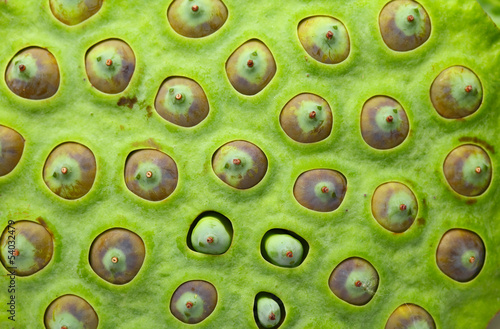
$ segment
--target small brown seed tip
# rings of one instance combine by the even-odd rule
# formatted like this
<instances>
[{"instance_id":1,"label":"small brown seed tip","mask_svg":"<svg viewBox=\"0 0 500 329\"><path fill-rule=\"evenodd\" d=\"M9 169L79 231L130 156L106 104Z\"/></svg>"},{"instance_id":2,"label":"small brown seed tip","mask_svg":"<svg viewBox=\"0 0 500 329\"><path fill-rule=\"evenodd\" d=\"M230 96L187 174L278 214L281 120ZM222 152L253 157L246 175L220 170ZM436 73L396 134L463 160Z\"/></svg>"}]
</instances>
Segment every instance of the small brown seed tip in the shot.
<instances>
[{"instance_id":1,"label":"small brown seed tip","mask_svg":"<svg viewBox=\"0 0 500 329\"><path fill-rule=\"evenodd\" d=\"M176 94L175 98L178 100L181 100L183 97L181 93L177 93L179 94Z\"/></svg>"},{"instance_id":2,"label":"small brown seed tip","mask_svg":"<svg viewBox=\"0 0 500 329\"><path fill-rule=\"evenodd\" d=\"M293 256L293 252L291 251L287 251L286 255L288 258L292 258Z\"/></svg>"},{"instance_id":3,"label":"small brown seed tip","mask_svg":"<svg viewBox=\"0 0 500 329\"><path fill-rule=\"evenodd\" d=\"M478 174L482 172L480 171L482 171L480 167L477 167L475 170L475 172Z\"/></svg>"},{"instance_id":4,"label":"small brown seed tip","mask_svg":"<svg viewBox=\"0 0 500 329\"><path fill-rule=\"evenodd\" d=\"M211 244L212 243L214 242L213 236L212 238L211 236L207 238L207 243Z\"/></svg>"},{"instance_id":5,"label":"small brown seed tip","mask_svg":"<svg viewBox=\"0 0 500 329\"><path fill-rule=\"evenodd\" d=\"M475 257L473 256L472 255L469 259L469 261L471 264L475 262Z\"/></svg>"},{"instance_id":6,"label":"small brown seed tip","mask_svg":"<svg viewBox=\"0 0 500 329\"><path fill-rule=\"evenodd\" d=\"M13 256L17 257L17 255L18 257L20 253L18 249L15 249L13 252Z\"/></svg>"},{"instance_id":7,"label":"small brown seed tip","mask_svg":"<svg viewBox=\"0 0 500 329\"><path fill-rule=\"evenodd\" d=\"M68 170L66 167L62 167L61 169L61 173L63 174L67 174Z\"/></svg>"},{"instance_id":8,"label":"small brown seed tip","mask_svg":"<svg viewBox=\"0 0 500 329\"><path fill-rule=\"evenodd\" d=\"M247 62L247 66L251 68L251 66L252 68L254 64L253 60L249 59Z\"/></svg>"},{"instance_id":9,"label":"small brown seed tip","mask_svg":"<svg viewBox=\"0 0 500 329\"><path fill-rule=\"evenodd\" d=\"M190 309L193 307L193 303L190 301L189 300L186 304L186 306L189 310Z\"/></svg>"},{"instance_id":10,"label":"small brown seed tip","mask_svg":"<svg viewBox=\"0 0 500 329\"><path fill-rule=\"evenodd\" d=\"M328 193L329 191L328 187L327 186L323 186L321 189L322 193Z\"/></svg>"},{"instance_id":11,"label":"small brown seed tip","mask_svg":"<svg viewBox=\"0 0 500 329\"><path fill-rule=\"evenodd\" d=\"M362 282L358 280L355 282L355 286L357 287L361 287L362 286Z\"/></svg>"},{"instance_id":12,"label":"small brown seed tip","mask_svg":"<svg viewBox=\"0 0 500 329\"><path fill-rule=\"evenodd\" d=\"M199 6L197 5L193 5L191 9L192 9L193 12L197 12L199 10Z\"/></svg>"},{"instance_id":13,"label":"small brown seed tip","mask_svg":"<svg viewBox=\"0 0 500 329\"><path fill-rule=\"evenodd\" d=\"M118 262L118 258L116 257L112 257L111 261L116 264Z\"/></svg>"},{"instance_id":14,"label":"small brown seed tip","mask_svg":"<svg viewBox=\"0 0 500 329\"><path fill-rule=\"evenodd\" d=\"M317 112L313 111L309 113L309 118L314 119L316 117L316 113Z\"/></svg>"},{"instance_id":15,"label":"small brown seed tip","mask_svg":"<svg viewBox=\"0 0 500 329\"><path fill-rule=\"evenodd\" d=\"M147 171L146 176L147 178L151 178L153 175L154 174L150 171Z\"/></svg>"},{"instance_id":16,"label":"small brown seed tip","mask_svg":"<svg viewBox=\"0 0 500 329\"><path fill-rule=\"evenodd\" d=\"M399 208L401 211L405 211L407 208L408 207L404 204L400 204Z\"/></svg>"},{"instance_id":17,"label":"small brown seed tip","mask_svg":"<svg viewBox=\"0 0 500 329\"><path fill-rule=\"evenodd\" d=\"M414 16L413 15L409 15L407 18L408 22L413 22L414 20Z\"/></svg>"},{"instance_id":18,"label":"small brown seed tip","mask_svg":"<svg viewBox=\"0 0 500 329\"><path fill-rule=\"evenodd\" d=\"M326 38L329 39L329 40L333 38L333 32L332 31L328 31L326 34Z\"/></svg>"},{"instance_id":19,"label":"small brown seed tip","mask_svg":"<svg viewBox=\"0 0 500 329\"><path fill-rule=\"evenodd\" d=\"M468 85L465 87L465 91L468 93L470 93L471 92L473 88L472 85Z\"/></svg>"},{"instance_id":20,"label":"small brown seed tip","mask_svg":"<svg viewBox=\"0 0 500 329\"><path fill-rule=\"evenodd\" d=\"M274 321L276 318L275 314L272 312L271 312L269 316L269 320Z\"/></svg>"},{"instance_id":21,"label":"small brown seed tip","mask_svg":"<svg viewBox=\"0 0 500 329\"><path fill-rule=\"evenodd\" d=\"M389 115L386 119L386 121L390 123L391 122L393 122L393 118L394 119L392 115Z\"/></svg>"},{"instance_id":22,"label":"small brown seed tip","mask_svg":"<svg viewBox=\"0 0 500 329\"><path fill-rule=\"evenodd\" d=\"M106 65L109 66L111 66L113 63L111 59L107 59L106 61Z\"/></svg>"},{"instance_id":23,"label":"small brown seed tip","mask_svg":"<svg viewBox=\"0 0 500 329\"><path fill-rule=\"evenodd\" d=\"M22 64L19 65L19 70L22 72L26 70L26 66Z\"/></svg>"},{"instance_id":24,"label":"small brown seed tip","mask_svg":"<svg viewBox=\"0 0 500 329\"><path fill-rule=\"evenodd\" d=\"M237 158L235 159L233 159L233 164L238 165L242 164L241 163L241 160Z\"/></svg>"}]
</instances>

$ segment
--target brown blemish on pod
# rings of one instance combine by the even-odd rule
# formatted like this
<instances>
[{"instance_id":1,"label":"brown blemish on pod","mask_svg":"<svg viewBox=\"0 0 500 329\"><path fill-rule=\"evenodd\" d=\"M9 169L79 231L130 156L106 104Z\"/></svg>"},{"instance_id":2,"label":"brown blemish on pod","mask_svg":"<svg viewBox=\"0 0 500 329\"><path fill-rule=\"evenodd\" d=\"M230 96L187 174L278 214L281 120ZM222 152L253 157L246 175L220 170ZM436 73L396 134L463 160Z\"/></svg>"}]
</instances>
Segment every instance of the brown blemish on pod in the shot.
<instances>
[{"instance_id":1,"label":"brown blemish on pod","mask_svg":"<svg viewBox=\"0 0 500 329\"><path fill-rule=\"evenodd\" d=\"M79 326L86 329L97 329L99 321L97 314L91 305L87 301L80 297L73 295L65 295L58 298L51 303L45 311L44 320L45 327L51 329L60 329L54 326L68 327L68 325L61 326L61 323L64 319L73 318L73 325L75 318ZM69 312L70 316L67 316Z\"/></svg>"},{"instance_id":2,"label":"brown blemish on pod","mask_svg":"<svg viewBox=\"0 0 500 329\"><path fill-rule=\"evenodd\" d=\"M419 306L412 304L403 304L396 309L390 316L385 326L385 329L406 329L415 328L415 325L422 325L425 323L427 329L436 329L435 323L432 317L426 310Z\"/></svg>"},{"instance_id":3,"label":"brown blemish on pod","mask_svg":"<svg viewBox=\"0 0 500 329\"><path fill-rule=\"evenodd\" d=\"M217 304L218 297L216 288L211 283L200 280L192 280L184 283L177 288L173 294L170 303L170 311L176 318L182 322L190 324L196 324L206 319L214 310ZM202 312L199 316L188 314L181 309L178 308L179 299L187 309L202 308ZM196 298L196 302L195 302L194 298Z\"/></svg>"},{"instance_id":4,"label":"brown blemish on pod","mask_svg":"<svg viewBox=\"0 0 500 329\"><path fill-rule=\"evenodd\" d=\"M131 109L132 109L135 104L136 104L138 100L136 96L132 97L123 97L125 96L121 97L120 98L117 103L118 106L126 106Z\"/></svg>"},{"instance_id":5,"label":"brown blemish on pod","mask_svg":"<svg viewBox=\"0 0 500 329\"><path fill-rule=\"evenodd\" d=\"M25 141L23 137L16 131L6 126L0 125L0 176L8 175L12 170L16 167L20 160L23 153Z\"/></svg>"}]
</instances>

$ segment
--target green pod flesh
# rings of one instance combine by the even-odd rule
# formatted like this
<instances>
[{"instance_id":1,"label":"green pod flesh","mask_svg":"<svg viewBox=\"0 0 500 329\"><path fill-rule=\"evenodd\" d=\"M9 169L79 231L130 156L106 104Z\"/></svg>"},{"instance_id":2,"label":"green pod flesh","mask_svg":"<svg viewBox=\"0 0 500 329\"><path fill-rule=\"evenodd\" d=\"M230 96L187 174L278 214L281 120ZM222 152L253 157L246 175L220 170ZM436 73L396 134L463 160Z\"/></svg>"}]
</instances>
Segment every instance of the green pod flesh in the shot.
<instances>
[{"instance_id":1,"label":"green pod flesh","mask_svg":"<svg viewBox=\"0 0 500 329\"><path fill-rule=\"evenodd\" d=\"M268 47L262 41L254 39L246 42L233 52L226 63L226 72L232 86L239 92L245 95L254 95L260 92L269 83L276 73L276 63L272 54Z\"/></svg>"},{"instance_id":2,"label":"green pod flesh","mask_svg":"<svg viewBox=\"0 0 500 329\"><path fill-rule=\"evenodd\" d=\"M483 96L482 84L476 74L468 68L461 66L452 66L442 71L433 82L430 90L431 100L436 111L444 118L453 119L462 118L470 115L477 111L482 102Z\"/></svg>"},{"instance_id":3,"label":"green pod flesh","mask_svg":"<svg viewBox=\"0 0 500 329\"><path fill-rule=\"evenodd\" d=\"M68 329L97 329L99 321L96 313L92 306L85 300L75 295L64 295L53 301L45 311L44 322L46 329L59 329L63 328Z\"/></svg>"},{"instance_id":4,"label":"green pod flesh","mask_svg":"<svg viewBox=\"0 0 500 329\"><path fill-rule=\"evenodd\" d=\"M388 230L397 233L401 233L407 230L413 223L417 215L418 209L418 204L414 194L406 185L396 182L391 182L380 185L373 194L371 205L372 209L372 213L378 223Z\"/></svg>"},{"instance_id":5,"label":"green pod flesh","mask_svg":"<svg viewBox=\"0 0 500 329\"><path fill-rule=\"evenodd\" d=\"M332 128L332 112L328 103L322 98L316 95L305 93L296 96L287 103L280 114L280 124L282 128L289 137L298 142L305 143L312 143L320 141L326 138L330 135Z\"/></svg>"},{"instance_id":6,"label":"green pod flesh","mask_svg":"<svg viewBox=\"0 0 500 329\"><path fill-rule=\"evenodd\" d=\"M244 141L232 141L221 146L214 154L212 161L212 166L215 173L219 178L227 184L238 189L247 189L253 187L261 181L266 173L268 165L267 158L260 148L250 142Z\"/></svg>"},{"instance_id":7,"label":"green pod flesh","mask_svg":"<svg viewBox=\"0 0 500 329\"><path fill-rule=\"evenodd\" d=\"M492 177L492 166L491 161L487 153L479 146L466 144L459 146L450 152L444 161L443 170L447 181L454 191L464 196L472 197L480 195L485 192L490 184Z\"/></svg>"},{"instance_id":8,"label":"green pod flesh","mask_svg":"<svg viewBox=\"0 0 500 329\"><path fill-rule=\"evenodd\" d=\"M298 36L301 43L307 53L317 61L327 64L336 64L342 62L349 56L350 50L350 41L348 31L342 22L330 16L315 16L304 19L300 22L298 28Z\"/></svg>"},{"instance_id":9,"label":"green pod flesh","mask_svg":"<svg viewBox=\"0 0 500 329\"><path fill-rule=\"evenodd\" d=\"M463 229L452 229L444 234L438 246L436 256L437 265L442 272L454 280L461 282L467 282L475 278L479 273L483 266L485 258L485 248L482 240L476 233Z\"/></svg>"},{"instance_id":10,"label":"green pod flesh","mask_svg":"<svg viewBox=\"0 0 500 329\"><path fill-rule=\"evenodd\" d=\"M17 276L28 276L34 274L44 268L50 261L53 255L53 238L46 228L37 223L29 221L18 221L13 225L6 228L3 233L0 240L0 259L3 265L6 269L13 268ZM13 235L14 239L8 238Z\"/></svg>"},{"instance_id":11,"label":"green pod flesh","mask_svg":"<svg viewBox=\"0 0 500 329\"><path fill-rule=\"evenodd\" d=\"M301 241L288 234L269 234L264 237L264 245L263 254L264 258L273 264L282 267L297 267L302 263L305 257L304 248Z\"/></svg>"},{"instance_id":12,"label":"green pod flesh","mask_svg":"<svg viewBox=\"0 0 500 329\"><path fill-rule=\"evenodd\" d=\"M209 103L204 91L198 83L190 79L182 77L172 77L165 80L162 84L155 100L155 110L166 120L177 125L185 127L191 127L196 125L206 118L209 112Z\"/></svg>"},{"instance_id":13,"label":"green pod flesh","mask_svg":"<svg viewBox=\"0 0 500 329\"><path fill-rule=\"evenodd\" d=\"M5 77L7 85L12 92L21 97L34 100L39 100L52 97L58 90L60 82L60 77L59 68L56 59L48 50L36 47L30 47L23 50L16 54L10 62L6 70Z\"/></svg>"},{"instance_id":14,"label":"green pod flesh","mask_svg":"<svg viewBox=\"0 0 500 329\"><path fill-rule=\"evenodd\" d=\"M6 126L0 125L0 176L8 175L12 170L16 167L20 160L24 149L25 140L18 132Z\"/></svg>"},{"instance_id":15,"label":"green pod flesh","mask_svg":"<svg viewBox=\"0 0 500 329\"><path fill-rule=\"evenodd\" d=\"M281 309L279 304L273 299L265 296L262 296L257 298L256 302L256 306L257 316L259 328L273 328L273 329L278 327L281 321Z\"/></svg>"},{"instance_id":16,"label":"green pod flesh","mask_svg":"<svg viewBox=\"0 0 500 329\"><path fill-rule=\"evenodd\" d=\"M125 284L131 281L137 274L141 268L145 257L145 248L143 240L135 233L125 229L119 228L115 228L107 231L98 236L91 245L90 252L89 261L92 268L102 279L114 284Z\"/></svg>"},{"instance_id":17,"label":"green pod flesh","mask_svg":"<svg viewBox=\"0 0 500 329\"><path fill-rule=\"evenodd\" d=\"M324 212L328 212L336 210L342 202L345 196L347 188L347 182L345 177L338 171L327 169L316 169L302 173L296 180L293 191L295 198L302 206L315 211Z\"/></svg>"},{"instance_id":18,"label":"green pod flesh","mask_svg":"<svg viewBox=\"0 0 500 329\"><path fill-rule=\"evenodd\" d=\"M177 288L172 297L170 303L170 310L175 317L182 322L192 324L198 323L206 319L214 310L217 304L217 292L214 286L210 283L205 281L196 280L186 282Z\"/></svg>"},{"instance_id":19,"label":"green pod flesh","mask_svg":"<svg viewBox=\"0 0 500 329\"><path fill-rule=\"evenodd\" d=\"M228 14L228 10L222 1L218 0L176 0L171 3L168 9L167 15L169 23L176 32L183 36L193 38L199 38L207 36L215 32L221 28L227 20Z\"/></svg>"},{"instance_id":20,"label":"green pod flesh","mask_svg":"<svg viewBox=\"0 0 500 329\"><path fill-rule=\"evenodd\" d=\"M129 45L122 40L114 39L110 39L98 43L90 48L85 57L85 63L87 75L92 86L104 93L115 94L122 92L127 88L135 70L136 59L133 51Z\"/></svg>"},{"instance_id":21,"label":"green pod flesh","mask_svg":"<svg viewBox=\"0 0 500 329\"><path fill-rule=\"evenodd\" d=\"M49 0L50 8L54 16L60 21L65 24L70 26L78 24L86 20L95 14L100 10L102 6L103 0Z\"/></svg>"},{"instance_id":22,"label":"green pod flesh","mask_svg":"<svg viewBox=\"0 0 500 329\"><path fill-rule=\"evenodd\" d=\"M412 304L403 304L396 309L390 316L385 326L385 329L435 329L436 327L433 319L431 315L424 309L419 306Z\"/></svg>"},{"instance_id":23,"label":"green pod flesh","mask_svg":"<svg viewBox=\"0 0 500 329\"><path fill-rule=\"evenodd\" d=\"M431 32L431 24L430 19L425 9L417 2L410 0L395 0L388 3L382 10L379 17L379 24L382 37L387 46L393 50L402 52L412 50L420 46L428 40Z\"/></svg>"},{"instance_id":24,"label":"green pod flesh","mask_svg":"<svg viewBox=\"0 0 500 329\"><path fill-rule=\"evenodd\" d=\"M348 303L359 306L365 305L372 299L378 288L379 278L378 274L374 267L367 261L361 258L355 258L350 258L345 260L336 267L329 278L329 286L332 292L339 298Z\"/></svg>"},{"instance_id":25,"label":"green pod flesh","mask_svg":"<svg viewBox=\"0 0 500 329\"><path fill-rule=\"evenodd\" d=\"M395 100L386 96L377 96L370 99L364 104L361 115L361 130L362 136L367 144L374 148L383 150L393 148L401 144L407 137L409 130L409 122L405 111L401 105Z\"/></svg>"},{"instance_id":26,"label":"green pod flesh","mask_svg":"<svg viewBox=\"0 0 500 329\"><path fill-rule=\"evenodd\" d=\"M217 255L225 253L231 245L233 232L232 226L229 220L221 214L211 213L202 217L196 224L191 234L191 244L194 250L201 253Z\"/></svg>"},{"instance_id":27,"label":"green pod flesh","mask_svg":"<svg viewBox=\"0 0 500 329\"><path fill-rule=\"evenodd\" d=\"M45 163L43 171L43 178L48 188L53 192L63 198L72 200L80 198L89 192L94 182L96 173L96 161L93 152L85 146L81 144L73 142L66 142L56 147L50 154Z\"/></svg>"}]
</instances>

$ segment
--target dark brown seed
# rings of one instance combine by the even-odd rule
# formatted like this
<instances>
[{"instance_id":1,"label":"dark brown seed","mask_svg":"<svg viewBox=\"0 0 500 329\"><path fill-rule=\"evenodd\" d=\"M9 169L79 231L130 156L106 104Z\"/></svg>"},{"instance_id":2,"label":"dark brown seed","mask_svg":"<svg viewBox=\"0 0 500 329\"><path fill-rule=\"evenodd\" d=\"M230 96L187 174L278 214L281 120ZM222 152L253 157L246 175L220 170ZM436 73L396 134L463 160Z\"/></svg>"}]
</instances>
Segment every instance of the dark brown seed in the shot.
<instances>
[{"instance_id":1,"label":"dark brown seed","mask_svg":"<svg viewBox=\"0 0 500 329\"><path fill-rule=\"evenodd\" d=\"M228 15L228 11L224 3L219 0L208 0L202 2L203 6L193 5L191 0L175 0L170 5L167 12L167 18L172 28L178 33L183 36L191 38L201 38L212 34L221 28L227 20Z\"/></svg>"},{"instance_id":2,"label":"dark brown seed","mask_svg":"<svg viewBox=\"0 0 500 329\"><path fill-rule=\"evenodd\" d=\"M186 282L179 286L173 294L170 303L170 310L175 317L182 322L192 324L198 323L206 319L214 310L217 304L217 292L214 286L209 282L198 280Z\"/></svg>"},{"instance_id":3,"label":"dark brown seed","mask_svg":"<svg viewBox=\"0 0 500 329\"><path fill-rule=\"evenodd\" d=\"M409 329L416 328L435 329L436 327L434 321L432 317L426 310L419 306L412 304L403 304L396 309L390 316L386 324L385 329Z\"/></svg>"},{"instance_id":4,"label":"dark brown seed","mask_svg":"<svg viewBox=\"0 0 500 329\"><path fill-rule=\"evenodd\" d=\"M23 137L16 131L6 126L0 125L0 176L8 175L12 170L16 167L20 160L23 153L25 141Z\"/></svg>"},{"instance_id":5,"label":"dark brown seed","mask_svg":"<svg viewBox=\"0 0 500 329\"><path fill-rule=\"evenodd\" d=\"M347 188L347 182L345 177L338 171L327 169L316 169L302 173L298 178L294 186L293 192L296 199L302 206L315 211L326 212L333 211L339 207L345 196Z\"/></svg>"},{"instance_id":6,"label":"dark brown seed","mask_svg":"<svg viewBox=\"0 0 500 329\"><path fill-rule=\"evenodd\" d=\"M58 298L51 303L45 311L44 320L45 327L48 329L73 328L96 329L98 326L99 321L96 313L92 306L85 300L75 295L65 295Z\"/></svg>"}]
</instances>

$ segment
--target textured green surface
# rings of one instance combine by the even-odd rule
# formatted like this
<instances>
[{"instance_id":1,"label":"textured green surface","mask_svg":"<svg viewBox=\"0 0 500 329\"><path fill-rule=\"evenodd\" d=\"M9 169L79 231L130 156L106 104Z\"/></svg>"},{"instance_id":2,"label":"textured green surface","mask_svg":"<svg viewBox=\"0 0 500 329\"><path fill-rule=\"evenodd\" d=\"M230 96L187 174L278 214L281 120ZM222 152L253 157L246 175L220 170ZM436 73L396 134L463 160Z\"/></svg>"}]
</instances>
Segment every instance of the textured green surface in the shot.
<instances>
[{"instance_id":1,"label":"textured green surface","mask_svg":"<svg viewBox=\"0 0 500 329\"><path fill-rule=\"evenodd\" d=\"M27 141L20 164L8 175L0 178L0 225L5 226L8 220L43 218L55 237L53 258L49 265L31 277L17 278L17 328L43 328L43 315L48 305L59 296L73 293L87 300L96 310L101 328L257 328L252 312L255 295L262 291L273 293L283 301L287 313L282 328L382 328L393 311L402 303L415 303L431 313L438 328L483 328L500 308L500 224L499 139L500 33L475 0L420 1L431 17L432 31L429 41L412 52L396 53L382 42L377 17L386 0L333 1L329 0L247 1L225 0L230 17L218 32L202 39L189 39L176 34L167 22L166 13L170 0L145 2L105 1L101 10L87 21L69 28L53 18L47 1L0 2L0 28L5 39L0 44L0 66L2 74L13 56L27 46L47 47L57 59L61 73L61 86L54 97L41 101L26 100L14 95L0 78L0 123L18 130ZM146 244L146 259L137 276L128 284L119 287L102 280L88 265L89 248L97 235L112 227L123 227L139 234ZM95 184L88 194L76 201L62 200L48 189L42 179L42 167L52 148L69 140L87 145L96 155L97 173ZM148 202L129 192L124 181L124 164L129 152L143 148L158 148L172 157L180 170L177 189L163 202ZM462 120L445 120L433 109L428 92L433 80L442 70L456 64L471 68L479 77L484 89L484 101L477 112ZM106 95L92 88L85 72L84 55L92 45L107 38L120 38L129 44L137 57L136 69L127 90L117 95ZM182 128L164 121L154 110L154 99L163 80L171 75L191 77L203 87L210 104L209 116L194 128ZM410 119L410 135L399 147L383 151L374 150L363 141L360 131L360 112L365 101L376 95L387 95L399 101ZM333 133L322 142L306 145L292 141L279 126L280 110L291 98L307 91L325 98L333 110ZM224 143L240 138L259 145L269 160L268 172L259 184L247 190L235 190L216 177L211 166L212 154ZM459 197L447 184L441 167L446 156L453 148L466 142L479 143L488 151L494 168L490 188L478 198ZM435 251L443 234L451 228L466 228L480 235L486 247L486 261L479 276L467 284L453 281L436 267ZM235 91L227 79L224 62L239 45L256 37L268 46L277 62L277 73L266 88L256 96L244 96ZM301 19L314 15L331 15L343 22L348 30L352 48L349 57L338 65L324 65L309 57L298 40L297 27ZM412 189L419 202L418 218L409 230L396 236L377 224L370 211L371 196L376 187L387 181L400 181ZM348 188L344 201L335 212L319 213L302 207L291 194L296 179L304 170L328 168L340 171L347 178ZM349 256L367 259L380 275L379 288L369 303L360 308L343 302L328 289L328 279L333 269ZM187 280L207 280L217 288L219 302L212 315L197 325L182 324L169 311L170 298L177 287ZM221 256L202 255L189 249L185 240L192 222L202 211L219 211L231 220L234 231L232 246ZM280 268L265 261L260 254L261 237L273 227L293 231L307 241L311 250L298 268ZM7 303L8 276L1 276L0 302ZM0 311L0 328L13 326L5 311ZM121 97L137 99L136 103L120 101Z\"/></svg>"}]
</instances>

